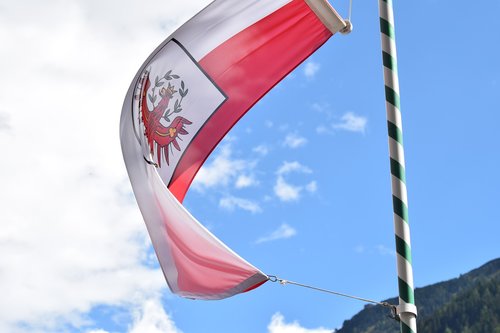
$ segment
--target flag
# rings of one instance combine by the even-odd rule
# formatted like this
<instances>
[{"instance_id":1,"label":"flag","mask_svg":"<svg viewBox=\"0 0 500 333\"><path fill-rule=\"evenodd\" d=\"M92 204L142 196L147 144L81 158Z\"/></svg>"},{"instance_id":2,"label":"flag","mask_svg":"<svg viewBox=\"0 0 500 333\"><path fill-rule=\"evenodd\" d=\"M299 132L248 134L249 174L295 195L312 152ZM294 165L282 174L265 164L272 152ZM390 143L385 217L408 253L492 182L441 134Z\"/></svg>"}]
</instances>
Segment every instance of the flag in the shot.
<instances>
[{"instance_id":1,"label":"flag","mask_svg":"<svg viewBox=\"0 0 500 333\"><path fill-rule=\"evenodd\" d=\"M136 75L125 98L121 116L120 131L123 155L134 192L162 269L171 291L184 297L200 299L220 299L253 289L269 280L266 275L232 251L206 229L183 207L181 203L195 175L210 153L234 124L268 91L346 24L326 0L215 0L166 39L147 59Z\"/></svg>"}]
</instances>

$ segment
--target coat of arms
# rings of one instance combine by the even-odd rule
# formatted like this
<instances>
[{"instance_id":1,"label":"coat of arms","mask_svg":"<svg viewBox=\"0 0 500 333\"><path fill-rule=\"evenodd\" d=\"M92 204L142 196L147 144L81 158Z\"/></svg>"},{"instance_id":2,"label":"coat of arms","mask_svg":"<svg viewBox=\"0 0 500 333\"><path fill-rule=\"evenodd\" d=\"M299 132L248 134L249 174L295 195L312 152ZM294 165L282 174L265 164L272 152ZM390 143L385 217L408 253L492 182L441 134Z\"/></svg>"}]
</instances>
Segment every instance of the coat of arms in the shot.
<instances>
[{"instance_id":1,"label":"coat of arms","mask_svg":"<svg viewBox=\"0 0 500 333\"><path fill-rule=\"evenodd\" d=\"M172 146L179 152L181 148L177 140L182 140L179 136L188 134L185 128L186 125L192 125L191 121L179 115L182 111L182 101L187 95L189 91L181 77L169 70L162 76L156 76L152 87L148 71L143 78L140 106L140 116L145 128L144 133L147 139L151 155L156 157L157 163L152 163L161 168L162 152L167 165L169 165L169 154L174 152Z\"/></svg>"}]
</instances>

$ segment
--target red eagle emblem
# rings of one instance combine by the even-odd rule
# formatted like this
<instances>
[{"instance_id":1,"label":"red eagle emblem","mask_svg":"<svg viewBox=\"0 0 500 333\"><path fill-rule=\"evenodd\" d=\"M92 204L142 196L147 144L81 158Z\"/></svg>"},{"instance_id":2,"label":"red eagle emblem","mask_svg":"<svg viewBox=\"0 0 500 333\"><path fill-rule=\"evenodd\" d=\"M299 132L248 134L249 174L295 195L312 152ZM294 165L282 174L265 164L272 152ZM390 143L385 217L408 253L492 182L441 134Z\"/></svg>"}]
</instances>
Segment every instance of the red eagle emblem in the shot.
<instances>
[{"instance_id":1,"label":"red eagle emblem","mask_svg":"<svg viewBox=\"0 0 500 333\"><path fill-rule=\"evenodd\" d=\"M170 70L162 77L156 77L154 86L148 94L151 83L148 74L145 78L143 85L141 97L141 119L144 125L145 129L144 133L147 139L151 155L155 156L154 147L156 143L156 155L158 167L161 167L162 151L168 166L169 164L169 149L173 151L171 145L178 151L182 150L177 140L183 140L178 136L189 134L184 127L193 123L182 116L175 116L182 111L182 100L187 95L189 90L185 88L185 83L181 80L180 86L178 90L168 81L181 78ZM152 111L148 106L148 98L153 107ZM169 105L172 100L175 100L173 108ZM155 104L159 96L159 102ZM177 94L178 98L174 98ZM165 88L166 82L168 84Z\"/></svg>"}]
</instances>

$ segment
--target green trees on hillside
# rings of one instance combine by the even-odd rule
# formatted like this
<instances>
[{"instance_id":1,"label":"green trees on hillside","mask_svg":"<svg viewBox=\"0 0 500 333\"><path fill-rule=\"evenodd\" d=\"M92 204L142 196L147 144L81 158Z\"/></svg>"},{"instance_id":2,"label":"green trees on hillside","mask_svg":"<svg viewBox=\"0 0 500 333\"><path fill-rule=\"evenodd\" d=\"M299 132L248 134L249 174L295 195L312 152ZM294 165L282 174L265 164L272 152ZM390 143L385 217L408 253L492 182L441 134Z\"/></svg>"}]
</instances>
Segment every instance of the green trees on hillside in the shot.
<instances>
[{"instance_id":1,"label":"green trees on hillside","mask_svg":"<svg viewBox=\"0 0 500 333\"><path fill-rule=\"evenodd\" d=\"M415 289L415 297L418 309L418 316L417 325L419 333L500 333L500 259L496 259L460 277L421 288ZM351 319L344 322L343 327L336 333L399 333L399 324L388 317L387 309L377 306L367 306ZM397 304L397 298L393 298L386 301L392 304Z\"/></svg>"},{"instance_id":2,"label":"green trees on hillside","mask_svg":"<svg viewBox=\"0 0 500 333\"><path fill-rule=\"evenodd\" d=\"M500 333L500 278L497 274L497 277L492 279L482 278L478 279L475 286L471 289L457 295L446 305L440 309L432 316L421 321L420 320L419 331L427 332L466 333L482 333L487 332Z\"/></svg>"}]
</instances>

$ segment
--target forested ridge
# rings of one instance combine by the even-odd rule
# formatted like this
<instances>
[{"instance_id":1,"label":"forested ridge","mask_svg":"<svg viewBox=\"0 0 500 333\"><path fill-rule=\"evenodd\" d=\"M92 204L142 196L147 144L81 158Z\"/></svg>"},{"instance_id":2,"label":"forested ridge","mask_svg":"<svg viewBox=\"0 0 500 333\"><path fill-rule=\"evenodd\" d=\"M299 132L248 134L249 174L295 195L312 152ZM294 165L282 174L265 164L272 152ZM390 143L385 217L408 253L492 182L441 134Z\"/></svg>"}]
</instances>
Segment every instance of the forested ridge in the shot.
<instances>
[{"instance_id":1,"label":"forested ridge","mask_svg":"<svg viewBox=\"0 0 500 333\"><path fill-rule=\"evenodd\" d=\"M432 333L500 333L500 257L457 278L420 288L415 288L415 296L418 313L417 327L419 332ZM364 309L349 320L344 321L342 328L335 333L399 333L399 323L387 316L391 313L387 309L377 305L367 305ZM384 301L394 304L398 304L397 298L392 298Z\"/></svg>"}]
</instances>

